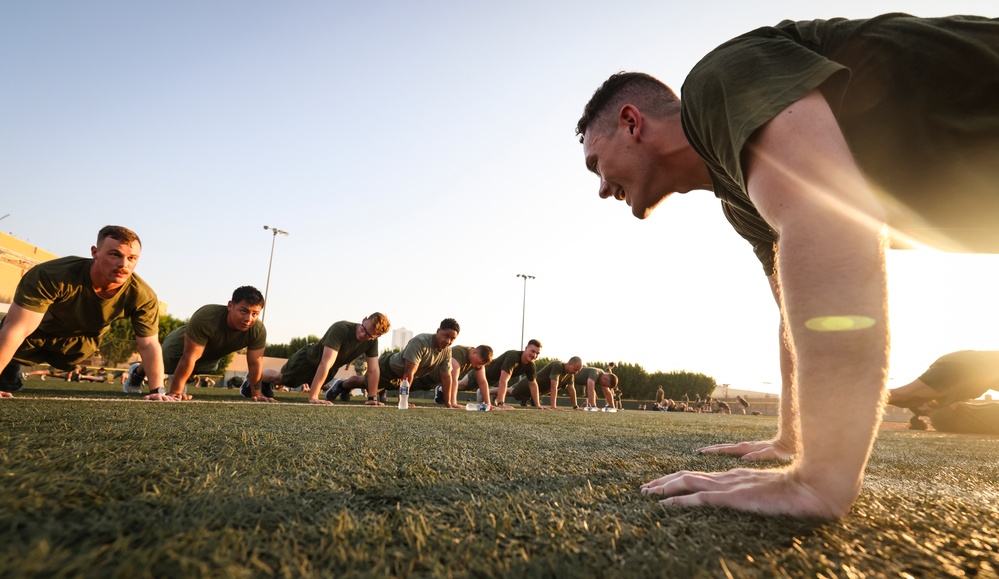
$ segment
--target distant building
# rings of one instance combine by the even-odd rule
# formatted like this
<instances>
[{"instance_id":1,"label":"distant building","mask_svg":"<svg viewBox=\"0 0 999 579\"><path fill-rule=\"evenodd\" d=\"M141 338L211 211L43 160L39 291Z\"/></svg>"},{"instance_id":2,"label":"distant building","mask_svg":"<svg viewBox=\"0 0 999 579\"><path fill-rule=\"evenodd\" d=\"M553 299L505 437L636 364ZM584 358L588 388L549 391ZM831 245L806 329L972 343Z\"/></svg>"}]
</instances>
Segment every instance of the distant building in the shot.
<instances>
[{"instance_id":1,"label":"distant building","mask_svg":"<svg viewBox=\"0 0 999 579\"><path fill-rule=\"evenodd\" d=\"M405 328L400 328L392 331L391 349L396 349L403 350L406 346L413 336L413 332L408 330Z\"/></svg>"}]
</instances>

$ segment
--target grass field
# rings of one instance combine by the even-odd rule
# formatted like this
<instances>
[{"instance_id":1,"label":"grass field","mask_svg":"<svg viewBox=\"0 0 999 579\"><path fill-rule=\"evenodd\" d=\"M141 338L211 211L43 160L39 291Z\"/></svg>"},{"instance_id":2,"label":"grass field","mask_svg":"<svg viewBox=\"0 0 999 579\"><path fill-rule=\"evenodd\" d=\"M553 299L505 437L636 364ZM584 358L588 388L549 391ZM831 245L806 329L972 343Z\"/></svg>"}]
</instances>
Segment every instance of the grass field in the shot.
<instances>
[{"instance_id":1,"label":"grass field","mask_svg":"<svg viewBox=\"0 0 999 579\"><path fill-rule=\"evenodd\" d=\"M126 402L108 386L32 380L16 398L0 402L0 576L232 577L265 576L685 577L690 576L995 576L999 567L999 446L996 438L887 429L879 435L861 496L850 515L837 523L820 523L758 516L726 510L667 508L637 492L640 483L680 469L723 470L740 464L733 458L695 455L693 449L710 443L769 437L775 429L774 418L625 411L617 414L524 410L484 413L421 407L409 411L353 405L329 407L305 406L303 394L279 393L285 405L242 403L232 389L192 390L200 402L170 404Z\"/></svg>"}]
</instances>

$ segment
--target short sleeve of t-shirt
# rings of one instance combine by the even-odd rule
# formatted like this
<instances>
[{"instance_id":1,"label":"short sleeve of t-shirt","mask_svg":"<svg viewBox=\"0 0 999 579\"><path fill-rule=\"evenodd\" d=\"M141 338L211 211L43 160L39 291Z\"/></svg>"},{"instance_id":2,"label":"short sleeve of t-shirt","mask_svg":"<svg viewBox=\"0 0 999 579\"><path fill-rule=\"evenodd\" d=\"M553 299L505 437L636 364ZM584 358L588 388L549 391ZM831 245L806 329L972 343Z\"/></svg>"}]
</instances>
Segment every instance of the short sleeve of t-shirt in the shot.
<instances>
[{"instance_id":1,"label":"short sleeve of t-shirt","mask_svg":"<svg viewBox=\"0 0 999 579\"><path fill-rule=\"evenodd\" d=\"M681 118L684 131L693 148L705 161L711 174L715 193L725 204L723 209L726 217L740 235L749 241L768 274L773 272L775 233L762 218L749 200L742 160L743 150L753 133L787 107L846 69L811 50L805 44L807 39L793 38L787 30L768 27L754 31L723 44L704 57L688 75L681 90ZM836 102L842 90L841 83L836 82L822 88L831 102Z\"/></svg>"}]
</instances>

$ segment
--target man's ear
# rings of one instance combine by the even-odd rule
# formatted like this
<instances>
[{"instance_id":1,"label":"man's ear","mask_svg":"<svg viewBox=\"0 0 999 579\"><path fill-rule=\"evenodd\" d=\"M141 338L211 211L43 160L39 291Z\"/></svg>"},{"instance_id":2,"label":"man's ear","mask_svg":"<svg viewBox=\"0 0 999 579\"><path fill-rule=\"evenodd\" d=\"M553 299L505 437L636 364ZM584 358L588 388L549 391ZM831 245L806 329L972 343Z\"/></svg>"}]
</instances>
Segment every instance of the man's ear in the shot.
<instances>
[{"instance_id":1,"label":"man's ear","mask_svg":"<svg viewBox=\"0 0 999 579\"><path fill-rule=\"evenodd\" d=\"M641 113L634 105L627 104L622 107L619 116L619 126L627 128L630 134L640 139L643 126L643 119Z\"/></svg>"},{"instance_id":2,"label":"man's ear","mask_svg":"<svg viewBox=\"0 0 999 579\"><path fill-rule=\"evenodd\" d=\"M93 258L96 258L97 256L97 248L96 246L92 246L91 249L91 253Z\"/></svg>"}]
</instances>

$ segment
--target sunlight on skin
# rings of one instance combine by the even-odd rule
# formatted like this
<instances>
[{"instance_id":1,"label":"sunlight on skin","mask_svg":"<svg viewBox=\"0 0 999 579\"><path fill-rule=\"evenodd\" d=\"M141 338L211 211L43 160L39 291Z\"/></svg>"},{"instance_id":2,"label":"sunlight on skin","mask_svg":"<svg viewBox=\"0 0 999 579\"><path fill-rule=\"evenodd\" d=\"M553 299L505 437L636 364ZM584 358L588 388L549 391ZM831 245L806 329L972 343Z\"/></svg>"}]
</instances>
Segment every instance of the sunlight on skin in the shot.
<instances>
[{"instance_id":1,"label":"sunlight on skin","mask_svg":"<svg viewBox=\"0 0 999 579\"><path fill-rule=\"evenodd\" d=\"M859 330L871 327L875 324L875 319L865 316L823 316L810 319L806 321L805 326L810 330L826 332Z\"/></svg>"}]
</instances>

